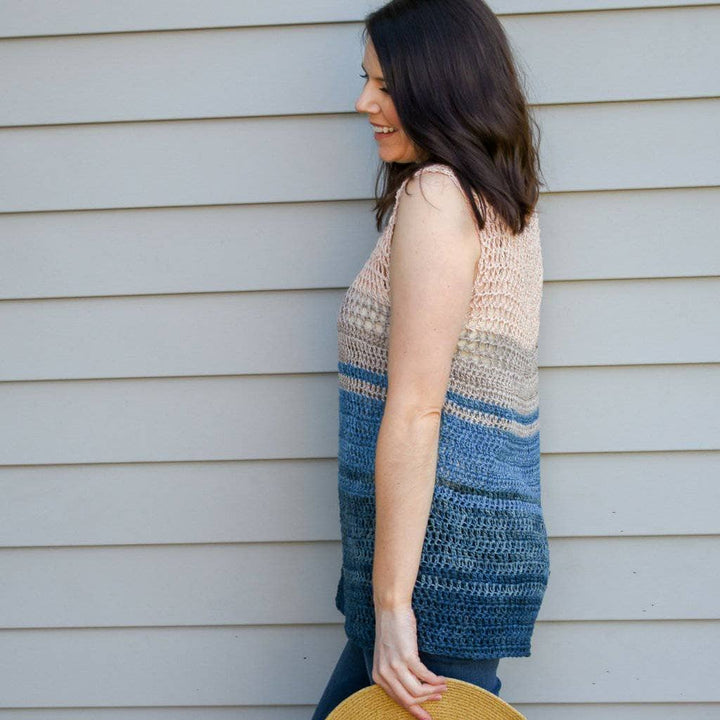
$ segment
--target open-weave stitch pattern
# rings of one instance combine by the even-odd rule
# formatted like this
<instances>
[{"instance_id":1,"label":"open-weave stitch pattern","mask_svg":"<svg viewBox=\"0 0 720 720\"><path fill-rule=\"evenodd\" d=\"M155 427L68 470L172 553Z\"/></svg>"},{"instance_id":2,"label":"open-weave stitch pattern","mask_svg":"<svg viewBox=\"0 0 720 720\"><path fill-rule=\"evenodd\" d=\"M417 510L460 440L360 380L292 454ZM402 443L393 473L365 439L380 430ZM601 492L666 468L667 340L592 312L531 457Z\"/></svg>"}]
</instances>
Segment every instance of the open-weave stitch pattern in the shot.
<instances>
[{"instance_id":1,"label":"open-weave stitch pattern","mask_svg":"<svg viewBox=\"0 0 720 720\"><path fill-rule=\"evenodd\" d=\"M537 212L533 214L525 230L514 237L488 203L485 229L479 233L480 250L472 297L454 355L441 420L435 488L412 601L418 625L418 646L421 651L465 658L529 656L535 622L549 578L549 549L540 496L538 361L537 353L543 273ZM375 512L374 473L376 442L387 390L387 354L390 312L389 275L390 249L397 208L409 178L399 187L388 223L367 260L345 294L337 318L338 344L339 426L338 486L342 540L342 568L334 604L345 616L346 636L365 648L374 647L375 623L372 587ZM435 163L417 172L443 172L460 185L451 167Z\"/></svg>"}]
</instances>

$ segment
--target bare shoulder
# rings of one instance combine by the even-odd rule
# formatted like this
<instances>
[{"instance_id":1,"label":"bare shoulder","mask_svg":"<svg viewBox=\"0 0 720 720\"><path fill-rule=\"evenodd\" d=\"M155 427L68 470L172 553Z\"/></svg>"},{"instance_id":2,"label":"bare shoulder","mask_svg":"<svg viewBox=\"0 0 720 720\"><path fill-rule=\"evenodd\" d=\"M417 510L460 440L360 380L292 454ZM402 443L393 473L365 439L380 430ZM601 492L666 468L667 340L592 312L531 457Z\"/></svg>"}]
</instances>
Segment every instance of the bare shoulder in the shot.
<instances>
[{"instance_id":1,"label":"bare shoulder","mask_svg":"<svg viewBox=\"0 0 720 720\"><path fill-rule=\"evenodd\" d=\"M473 233L476 225L469 202L452 169L442 165L432 165L421 168L408 179L399 200L398 209L398 223L420 226L434 226L451 230L456 230L464 234Z\"/></svg>"}]
</instances>

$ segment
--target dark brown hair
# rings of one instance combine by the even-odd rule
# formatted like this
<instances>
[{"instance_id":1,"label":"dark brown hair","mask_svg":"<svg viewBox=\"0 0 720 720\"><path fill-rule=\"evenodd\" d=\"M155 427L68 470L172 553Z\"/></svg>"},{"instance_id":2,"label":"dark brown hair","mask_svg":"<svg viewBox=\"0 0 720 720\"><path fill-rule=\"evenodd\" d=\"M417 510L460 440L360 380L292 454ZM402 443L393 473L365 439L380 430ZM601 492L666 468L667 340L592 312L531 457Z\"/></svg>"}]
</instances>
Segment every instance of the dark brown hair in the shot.
<instances>
[{"instance_id":1,"label":"dark brown hair","mask_svg":"<svg viewBox=\"0 0 720 720\"><path fill-rule=\"evenodd\" d=\"M539 198L539 157L534 145L533 126L540 132L526 101L507 37L498 19L482 0L393 0L366 16L362 36L365 42L369 36L376 51L387 87L405 132L419 150L422 160L414 163L382 163L375 184L376 202L374 207L377 229L381 229L384 216L391 210L397 190L406 177L427 164L442 163L453 168L472 207L479 229L484 229L487 201L515 234L523 230ZM477 192L481 207L472 198L472 191Z\"/></svg>"}]
</instances>

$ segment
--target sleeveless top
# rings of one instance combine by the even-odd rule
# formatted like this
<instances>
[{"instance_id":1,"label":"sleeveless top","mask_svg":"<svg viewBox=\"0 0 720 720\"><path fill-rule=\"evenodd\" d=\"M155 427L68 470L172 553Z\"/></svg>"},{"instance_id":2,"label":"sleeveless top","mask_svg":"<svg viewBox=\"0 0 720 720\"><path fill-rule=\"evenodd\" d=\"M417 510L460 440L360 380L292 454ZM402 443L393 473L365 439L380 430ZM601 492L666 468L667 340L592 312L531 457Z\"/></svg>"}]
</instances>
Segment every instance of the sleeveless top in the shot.
<instances>
[{"instance_id":1,"label":"sleeveless top","mask_svg":"<svg viewBox=\"0 0 720 720\"><path fill-rule=\"evenodd\" d=\"M536 209L523 232L514 236L488 202L486 226L478 235L481 247L472 297L454 355L441 418L435 486L412 600L419 651L469 659L530 656L532 632L550 574L548 539L541 506L537 343L543 278L538 218ZM390 245L399 199L409 179L423 172L443 172L460 184L451 167L436 163L419 169L399 186L388 224L343 298L337 317L339 414L338 487L343 561L334 604L345 617L345 635L363 648L374 649L375 619L372 585L375 521L374 472L376 441L385 404L390 310L389 279Z\"/></svg>"}]
</instances>

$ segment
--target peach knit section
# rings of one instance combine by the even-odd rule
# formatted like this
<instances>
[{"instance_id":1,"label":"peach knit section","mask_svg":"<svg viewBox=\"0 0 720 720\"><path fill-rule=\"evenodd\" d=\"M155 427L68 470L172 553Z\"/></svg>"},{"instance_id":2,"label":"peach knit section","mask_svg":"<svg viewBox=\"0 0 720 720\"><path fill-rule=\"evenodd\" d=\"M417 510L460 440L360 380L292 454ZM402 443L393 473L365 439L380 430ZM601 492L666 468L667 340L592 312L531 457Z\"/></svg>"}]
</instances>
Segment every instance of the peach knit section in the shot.
<instances>
[{"instance_id":1,"label":"peach knit section","mask_svg":"<svg viewBox=\"0 0 720 720\"><path fill-rule=\"evenodd\" d=\"M459 356L474 356L472 343L481 342L480 334L490 332L509 338L524 350L531 351L537 346L543 281L543 268L537 210L534 210L523 232L514 235L488 202L485 228L478 235L481 250L475 273L474 288L459 346ZM408 177L397 191L391 216L373 251L352 284L354 288L377 301L379 305L390 308L389 269L391 242L398 205L409 179ZM440 172L449 176L459 188L460 184L452 168L441 164L434 164L423 167L411 177L421 176L425 172ZM378 322L378 333L382 334L386 329Z\"/></svg>"}]
</instances>

